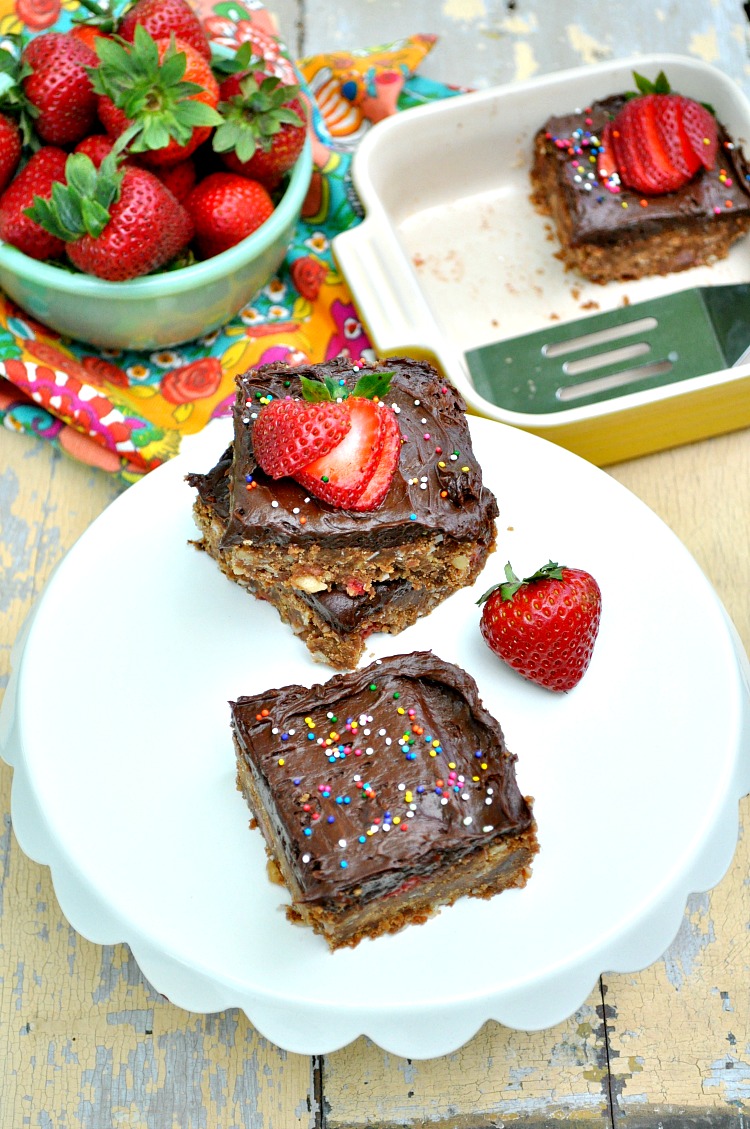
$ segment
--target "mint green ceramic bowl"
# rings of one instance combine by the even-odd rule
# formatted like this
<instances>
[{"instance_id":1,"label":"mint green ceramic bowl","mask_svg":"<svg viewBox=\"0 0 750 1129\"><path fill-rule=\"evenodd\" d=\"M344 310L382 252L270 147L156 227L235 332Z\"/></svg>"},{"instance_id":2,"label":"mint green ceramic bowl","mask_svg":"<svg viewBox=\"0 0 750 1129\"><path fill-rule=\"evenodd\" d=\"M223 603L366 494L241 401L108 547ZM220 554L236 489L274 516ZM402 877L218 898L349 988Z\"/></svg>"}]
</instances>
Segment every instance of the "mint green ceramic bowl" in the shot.
<instances>
[{"instance_id":1,"label":"mint green ceramic bowl","mask_svg":"<svg viewBox=\"0 0 750 1129\"><path fill-rule=\"evenodd\" d=\"M290 245L313 172L310 139L291 172L287 188L271 216L259 229L236 246L208 260L187 267L123 282L111 282L72 272L34 260L0 239L0 288L27 313L58 333L97 346L119 349L151 350L174 345L202 336L227 322L253 298L277 271Z\"/></svg>"}]
</instances>

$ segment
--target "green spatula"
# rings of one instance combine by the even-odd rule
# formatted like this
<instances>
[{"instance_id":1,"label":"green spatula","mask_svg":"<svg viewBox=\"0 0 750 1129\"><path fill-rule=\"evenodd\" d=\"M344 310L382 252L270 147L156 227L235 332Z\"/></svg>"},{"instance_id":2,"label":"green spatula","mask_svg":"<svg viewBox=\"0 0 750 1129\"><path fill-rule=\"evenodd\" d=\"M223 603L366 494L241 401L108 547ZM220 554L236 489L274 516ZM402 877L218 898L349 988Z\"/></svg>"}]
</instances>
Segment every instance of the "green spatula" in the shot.
<instances>
[{"instance_id":1,"label":"green spatula","mask_svg":"<svg viewBox=\"0 0 750 1129\"><path fill-rule=\"evenodd\" d=\"M473 349L465 354L476 391L487 400L508 411L536 414L559 412L734 367L750 357L750 282L689 289Z\"/></svg>"}]
</instances>

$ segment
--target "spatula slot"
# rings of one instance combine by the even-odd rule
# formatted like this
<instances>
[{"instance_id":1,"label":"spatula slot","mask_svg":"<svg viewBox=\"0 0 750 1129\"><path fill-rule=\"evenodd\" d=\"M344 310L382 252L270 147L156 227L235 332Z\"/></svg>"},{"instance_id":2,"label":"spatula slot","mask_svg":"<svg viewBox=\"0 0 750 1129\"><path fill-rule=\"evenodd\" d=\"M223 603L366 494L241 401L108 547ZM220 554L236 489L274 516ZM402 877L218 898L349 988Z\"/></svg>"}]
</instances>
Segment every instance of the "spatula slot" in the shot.
<instances>
[{"instance_id":1,"label":"spatula slot","mask_svg":"<svg viewBox=\"0 0 750 1129\"><path fill-rule=\"evenodd\" d=\"M645 316L622 324L572 338L562 341L548 343L542 346L542 354L550 359L559 357L600 344L605 344L655 329L658 325L657 317Z\"/></svg>"},{"instance_id":2,"label":"spatula slot","mask_svg":"<svg viewBox=\"0 0 750 1129\"><path fill-rule=\"evenodd\" d=\"M633 360L637 357L642 356L651 352L651 346L646 342L641 342L617 349L611 349L588 357L563 362L562 369L566 376L575 376L611 365Z\"/></svg>"},{"instance_id":3,"label":"spatula slot","mask_svg":"<svg viewBox=\"0 0 750 1129\"><path fill-rule=\"evenodd\" d=\"M550 324L521 336L483 345L465 352L470 375L478 395L505 410L539 417L591 407L594 411L598 402L622 397L634 404L639 393L648 400L658 388L721 372L737 362L750 365L750 283L693 288L652 298L638 305L621 305L574 322Z\"/></svg>"},{"instance_id":4,"label":"spatula slot","mask_svg":"<svg viewBox=\"0 0 750 1129\"><path fill-rule=\"evenodd\" d=\"M568 402L603 393L654 377L663 376L670 372L674 366L674 360L666 359L626 369L601 377L562 387L558 387L556 391L556 397L559 401Z\"/></svg>"}]
</instances>

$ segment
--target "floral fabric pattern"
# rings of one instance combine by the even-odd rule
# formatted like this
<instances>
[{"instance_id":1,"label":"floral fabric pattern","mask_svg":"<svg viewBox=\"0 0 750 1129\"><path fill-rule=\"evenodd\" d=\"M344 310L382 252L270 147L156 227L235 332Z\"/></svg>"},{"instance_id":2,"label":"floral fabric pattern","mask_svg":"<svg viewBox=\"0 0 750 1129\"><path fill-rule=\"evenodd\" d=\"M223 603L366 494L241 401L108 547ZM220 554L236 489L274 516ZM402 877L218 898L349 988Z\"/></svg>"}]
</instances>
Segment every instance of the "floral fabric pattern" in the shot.
<instances>
[{"instance_id":1,"label":"floral fabric pattern","mask_svg":"<svg viewBox=\"0 0 750 1129\"><path fill-rule=\"evenodd\" d=\"M365 132L388 115L457 91L419 78L415 72L435 41L431 35L415 36L383 47L311 57L292 62L268 10L260 4L198 1L195 6L211 39L232 48L250 40L272 70L286 81L300 81L310 112L314 172L303 213L281 269L255 298L221 329L187 344L150 353L103 350L61 337L34 320L0 292L0 426L52 442L73 457L131 483L178 453L181 436L199 431L213 418L228 414L234 399L234 376L254 365L281 360L291 364L315 363L343 353L354 359L372 356L372 347L330 250L335 235L359 223L363 215L349 176L352 156ZM0 36L11 33L33 34L68 26L76 5L52 0L0 0Z\"/></svg>"}]
</instances>

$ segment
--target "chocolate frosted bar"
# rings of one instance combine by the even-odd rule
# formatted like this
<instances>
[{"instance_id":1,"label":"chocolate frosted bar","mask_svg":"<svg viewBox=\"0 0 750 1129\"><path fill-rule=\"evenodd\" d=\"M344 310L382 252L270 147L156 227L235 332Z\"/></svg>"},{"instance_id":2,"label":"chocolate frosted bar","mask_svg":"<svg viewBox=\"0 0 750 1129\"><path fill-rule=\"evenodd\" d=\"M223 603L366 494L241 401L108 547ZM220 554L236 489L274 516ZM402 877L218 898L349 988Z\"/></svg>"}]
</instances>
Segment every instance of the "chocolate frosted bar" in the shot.
<instances>
[{"instance_id":1,"label":"chocolate frosted bar","mask_svg":"<svg viewBox=\"0 0 750 1129\"><path fill-rule=\"evenodd\" d=\"M240 698L230 706L237 761L237 782L264 837L271 864L292 895L287 915L321 933L333 949L417 923L466 894L485 898L526 883L538 847L531 800L522 796L515 775L516 757L507 750L501 727L481 703L475 681L464 671L427 651L384 658L357 672L333 676L326 684L291 685Z\"/></svg>"},{"instance_id":2,"label":"chocolate frosted bar","mask_svg":"<svg viewBox=\"0 0 750 1129\"><path fill-rule=\"evenodd\" d=\"M483 482L482 471L474 455L462 398L428 363L398 357L369 367L340 358L326 364L293 368L280 363L265 366L238 377L233 442L214 468L204 474L191 474L187 480L197 491L194 512L202 536L198 544L214 558L228 577L276 607L283 621L302 638L315 658L343 670L357 665L370 632L400 632L457 590L474 582L495 545L496 498ZM301 397L300 377L330 376L352 387L365 369L386 370L393 373L386 401L397 413L402 441L398 468L383 503L370 513L338 509L311 496L293 477L272 479L257 466L253 446L253 426L261 405L270 398Z\"/></svg>"}]
</instances>

